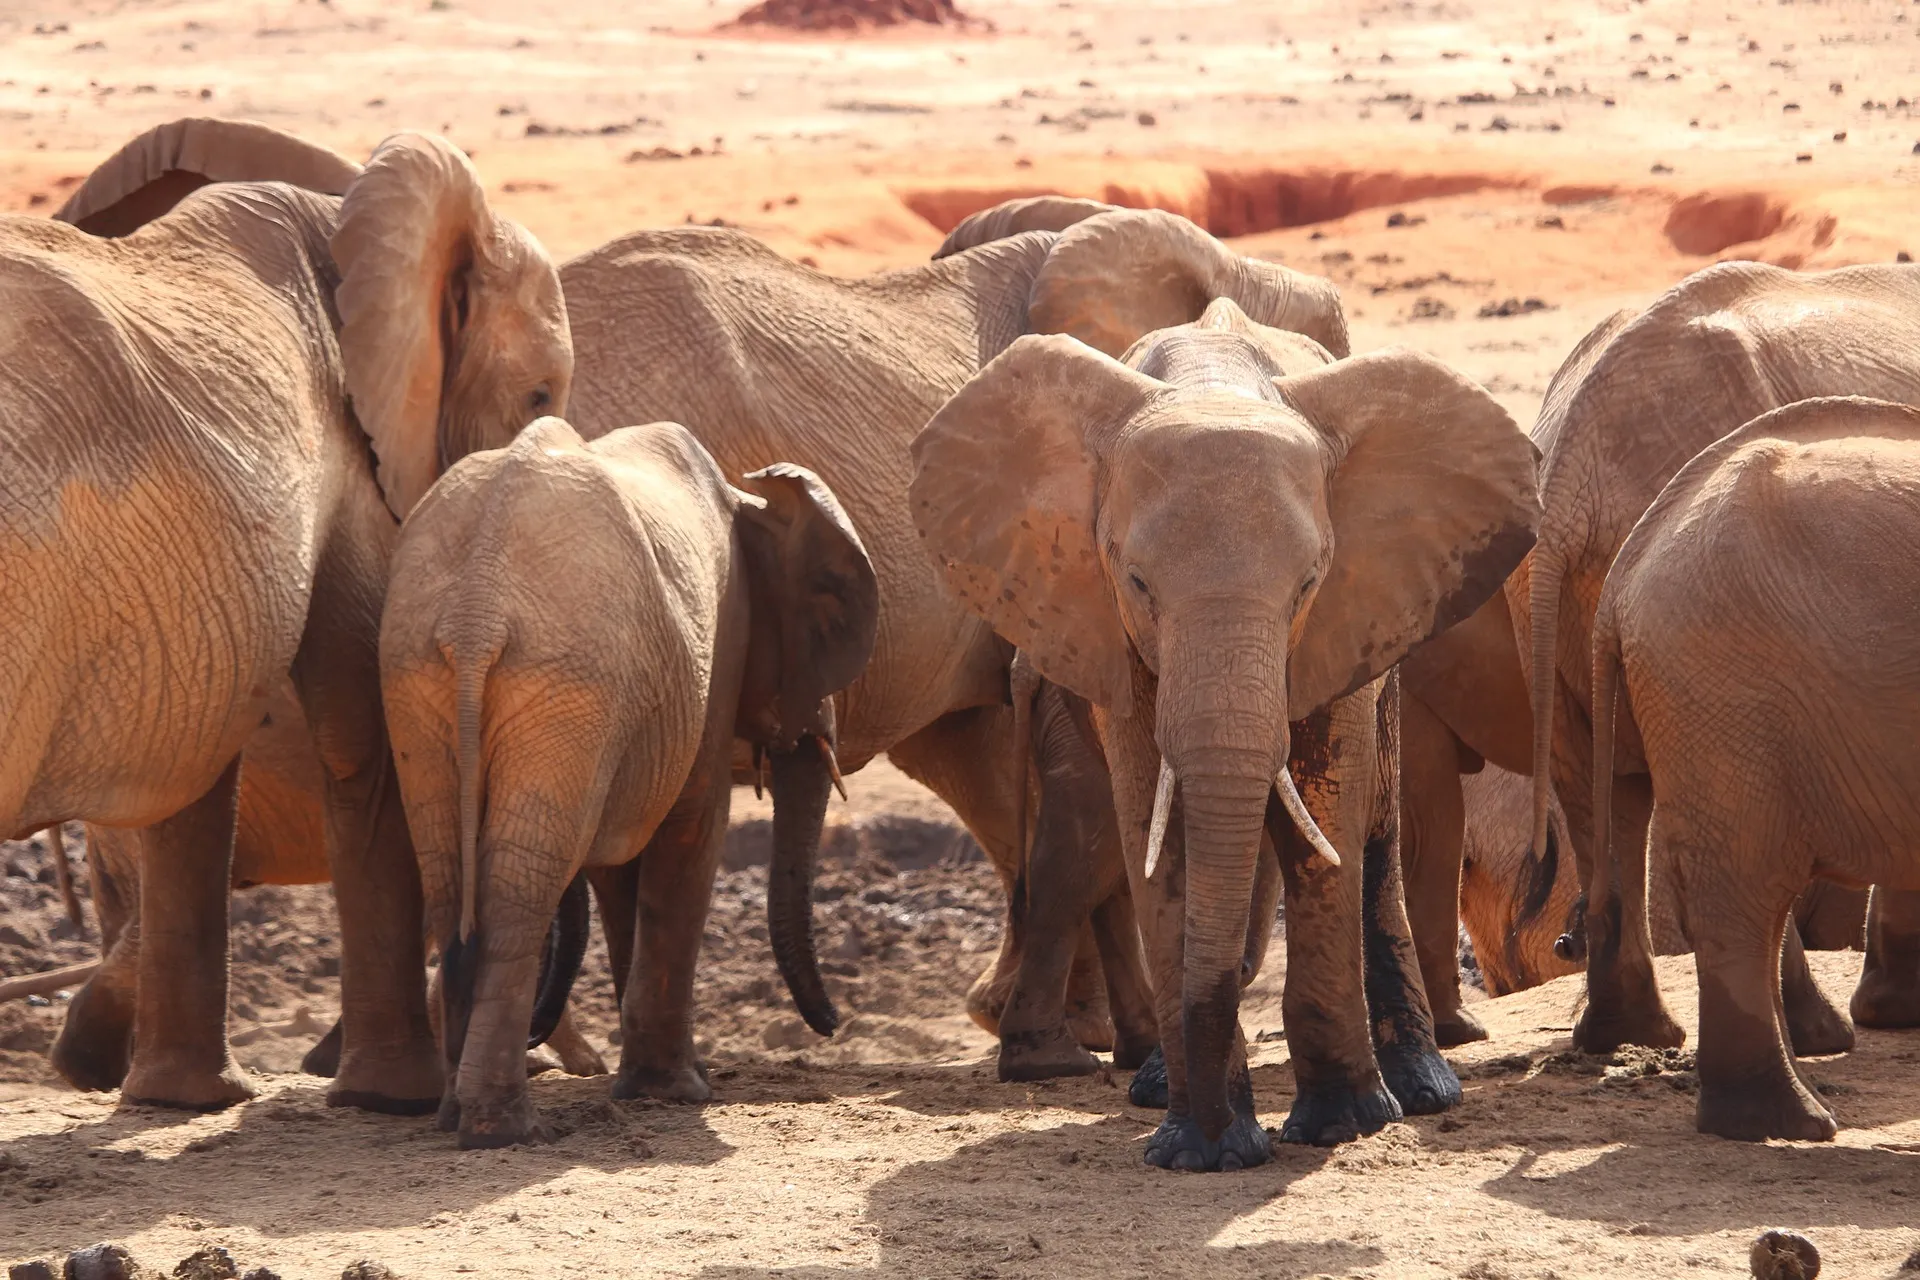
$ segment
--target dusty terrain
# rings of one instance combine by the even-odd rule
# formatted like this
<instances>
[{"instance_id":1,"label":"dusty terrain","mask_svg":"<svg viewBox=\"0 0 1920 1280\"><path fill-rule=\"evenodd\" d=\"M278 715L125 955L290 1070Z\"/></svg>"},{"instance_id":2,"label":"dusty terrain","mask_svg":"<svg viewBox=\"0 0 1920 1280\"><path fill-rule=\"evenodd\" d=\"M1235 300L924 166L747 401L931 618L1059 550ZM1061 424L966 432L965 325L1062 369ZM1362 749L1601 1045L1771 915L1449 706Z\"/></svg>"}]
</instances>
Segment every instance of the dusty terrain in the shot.
<instances>
[{"instance_id":1,"label":"dusty terrain","mask_svg":"<svg viewBox=\"0 0 1920 1280\"><path fill-rule=\"evenodd\" d=\"M1816 267L1920 253L1920 4L1661 1L1290 5L1162 0L968 0L978 24L819 35L727 24L745 0L633 0L530 7L498 0L12 0L0 13L0 211L49 213L93 163L141 128L189 112L262 119L361 155L394 128L442 129L472 153L494 199L564 258L641 225L725 222L831 272L858 273L921 261L960 216L1010 195L1056 190L1175 209L1255 252L1338 281L1360 350L1400 342L1432 350L1481 380L1526 424L1562 356L1594 322L1722 256ZM1864 1033L1855 1053L1812 1065L1844 1127L1835 1145L1743 1147L1694 1134L1685 1062L1599 1065L1564 1055L1577 987L1569 980L1477 1007L1496 1038L1452 1055L1468 1083L1465 1106L1331 1152L1283 1150L1270 1168L1223 1178L1166 1177L1139 1164L1154 1116L1126 1107L1121 1079L1014 1088L993 1082L988 1040L960 1015L960 997L997 940L997 886L936 802L878 764L854 779L822 882L822 946L848 1029L828 1045L798 1027L764 948L764 873L747 865L765 810L739 797L734 863L717 893L699 995L720 1098L703 1109L611 1105L604 1080L541 1076L535 1099L567 1134L552 1147L463 1155L428 1123L325 1111L319 1082L290 1072L338 1000L331 896L325 888L256 890L235 899L235 1031L263 1098L213 1118L128 1109L58 1087L40 1058L60 1008L0 1007L0 1260L47 1256L109 1238L163 1271L202 1243L292 1277L330 1277L361 1256L406 1275L1186 1275L1587 1278L1742 1275L1752 1234L1776 1223L1809 1232L1834 1277L1892 1276L1920 1243L1920 1035ZM86 958L91 945L60 928L43 849L7 845L0 859L0 973ZM1283 1043L1261 1040L1255 1081L1270 1124L1289 1104ZM580 988L589 1033L604 1044L613 1019L603 959ZM1277 967L1251 993L1248 1034L1278 1032ZM1675 1012L1692 1017L1692 969L1685 959L1661 962ZM1821 978L1843 997L1859 957L1820 955Z\"/></svg>"}]
</instances>

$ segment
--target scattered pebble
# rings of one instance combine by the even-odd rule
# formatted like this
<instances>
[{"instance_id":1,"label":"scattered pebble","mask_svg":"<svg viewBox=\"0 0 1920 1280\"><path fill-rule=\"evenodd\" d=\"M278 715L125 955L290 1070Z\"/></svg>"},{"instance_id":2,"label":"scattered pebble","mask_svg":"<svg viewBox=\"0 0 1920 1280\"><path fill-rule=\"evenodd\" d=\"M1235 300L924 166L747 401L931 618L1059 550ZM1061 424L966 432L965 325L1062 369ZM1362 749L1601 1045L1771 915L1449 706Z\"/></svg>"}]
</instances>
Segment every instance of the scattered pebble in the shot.
<instances>
[{"instance_id":1,"label":"scattered pebble","mask_svg":"<svg viewBox=\"0 0 1920 1280\"><path fill-rule=\"evenodd\" d=\"M176 1265L172 1274L185 1280L234 1280L240 1274L238 1265L227 1249L217 1246L208 1246L200 1248Z\"/></svg>"},{"instance_id":2,"label":"scattered pebble","mask_svg":"<svg viewBox=\"0 0 1920 1280\"><path fill-rule=\"evenodd\" d=\"M1822 1268L1818 1250L1808 1238L1798 1232L1770 1229L1757 1237L1750 1249L1749 1259L1750 1273L1758 1280L1815 1280Z\"/></svg>"},{"instance_id":3,"label":"scattered pebble","mask_svg":"<svg viewBox=\"0 0 1920 1280\"><path fill-rule=\"evenodd\" d=\"M1492 302L1482 305L1477 312L1478 318L1502 318L1516 316L1550 309L1549 305L1535 296L1524 299L1508 298L1498 302Z\"/></svg>"},{"instance_id":4,"label":"scattered pebble","mask_svg":"<svg viewBox=\"0 0 1920 1280\"><path fill-rule=\"evenodd\" d=\"M136 1280L149 1274L135 1260L124 1246L103 1242L73 1252L67 1257L63 1273L63 1280Z\"/></svg>"}]
</instances>

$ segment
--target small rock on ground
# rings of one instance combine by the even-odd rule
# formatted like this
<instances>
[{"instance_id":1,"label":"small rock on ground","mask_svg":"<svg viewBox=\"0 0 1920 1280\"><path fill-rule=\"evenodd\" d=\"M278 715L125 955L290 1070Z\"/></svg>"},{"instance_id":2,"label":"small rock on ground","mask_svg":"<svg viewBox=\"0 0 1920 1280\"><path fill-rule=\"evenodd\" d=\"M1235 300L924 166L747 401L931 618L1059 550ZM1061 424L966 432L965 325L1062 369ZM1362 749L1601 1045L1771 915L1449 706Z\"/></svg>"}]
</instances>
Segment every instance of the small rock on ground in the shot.
<instances>
[{"instance_id":1,"label":"small rock on ground","mask_svg":"<svg viewBox=\"0 0 1920 1280\"><path fill-rule=\"evenodd\" d=\"M1751 1274L1758 1280L1815 1280L1821 1269L1820 1254L1810 1239L1797 1232L1775 1229L1761 1233L1751 1246L1749 1261Z\"/></svg>"}]
</instances>

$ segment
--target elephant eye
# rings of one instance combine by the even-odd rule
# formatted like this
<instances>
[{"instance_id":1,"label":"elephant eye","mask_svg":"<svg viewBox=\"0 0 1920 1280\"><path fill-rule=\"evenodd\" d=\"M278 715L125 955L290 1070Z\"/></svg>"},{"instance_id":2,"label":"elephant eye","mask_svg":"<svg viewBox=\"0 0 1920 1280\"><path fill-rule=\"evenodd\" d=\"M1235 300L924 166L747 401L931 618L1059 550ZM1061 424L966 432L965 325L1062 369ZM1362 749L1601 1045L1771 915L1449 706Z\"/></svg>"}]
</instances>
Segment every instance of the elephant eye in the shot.
<instances>
[{"instance_id":1,"label":"elephant eye","mask_svg":"<svg viewBox=\"0 0 1920 1280\"><path fill-rule=\"evenodd\" d=\"M1136 571L1131 571L1128 576L1129 583L1137 592L1144 596L1150 596L1150 591L1147 584L1141 575Z\"/></svg>"},{"instance_id":2,"label":"elephant eye","mask_svg":"<svg viewBox=\"0 0 1920 1280\"><path fill-rule=\"evenodd\" d=\"M529 408L536 413L543 413L549 409L553 402L551 391L548 385L544 383L537 387L529 394Z\"/></svg>"}]
</instances>

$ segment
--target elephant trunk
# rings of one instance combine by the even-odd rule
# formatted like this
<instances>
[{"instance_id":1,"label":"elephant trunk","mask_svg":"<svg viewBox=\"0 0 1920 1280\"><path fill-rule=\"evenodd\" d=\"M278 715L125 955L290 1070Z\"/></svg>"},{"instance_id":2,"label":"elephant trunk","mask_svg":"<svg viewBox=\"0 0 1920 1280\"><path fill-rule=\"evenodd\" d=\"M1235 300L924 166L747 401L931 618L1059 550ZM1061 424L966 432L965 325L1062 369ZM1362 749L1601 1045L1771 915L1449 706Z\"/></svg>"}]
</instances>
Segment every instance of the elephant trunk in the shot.
<instances>
[{"instance_id":1,"label":"elephant trunk","mask_svg":"<svg viewBox=\"0 0 1920 1280\"><path fill-rule=\"evenodd\" d=\"M768 888L768 928L775 960L802 1017L817 1034L830 1037L839 1023L838 1013L826 991L814 947L811 902L812 878L834 769L822 739L803 734L793 750L772 752L773 849Z\"/></svg>"},{"instance_id":2,"label":"elephant trunk","mask_svg":"<svg viewBox=\"0 0 1920 1280\"><path fill-rule=\"evenodd\" d=\"M1217 1140L1231 1122L1228 1073L1236 1050L1240 983L1265 818L1276 777L1286 759L1288 732L1285 668L1288 634L1286 619L1215 607L1202 628L1164 630L1157 736L1178 786L1184 825L1185 887L1182 1013L1190 1113L1209 1141Z\"/></svg>"},{"instance_id":3,"label":"elephant trunk","mask_svg":"<svg viewBox=\"0 0 1920 1280\"><path fill-rule=\"evenodd\" d=\"M578 873L563 894L544 947L528 1043L529 1050L539 1047L552 1035L566 1009L571 990L583 963L590 931L590 906L585 873Z\"/></svg>"}]
</instances>

